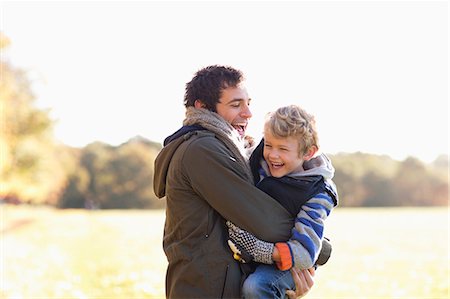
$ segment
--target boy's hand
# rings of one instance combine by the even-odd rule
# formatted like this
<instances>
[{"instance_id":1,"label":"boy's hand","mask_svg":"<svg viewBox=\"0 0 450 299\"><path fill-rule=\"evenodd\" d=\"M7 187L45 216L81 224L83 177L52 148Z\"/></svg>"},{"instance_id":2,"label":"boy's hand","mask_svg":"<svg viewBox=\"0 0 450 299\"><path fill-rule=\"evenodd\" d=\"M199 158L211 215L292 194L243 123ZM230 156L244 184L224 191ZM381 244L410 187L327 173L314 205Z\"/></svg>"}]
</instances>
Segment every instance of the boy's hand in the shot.
<instances>
[{"instance_id":1,"label":"boy's hand","mask_svg":"<svg viewBox=\"0 0 450 299\"><path fill-rule=\"evenodd\" d=\"M248 263L252 261L253 261L253 257L249 254L243 249L242 248L238 248L238 245L234 244L232 240L228 240L228 244L230 248L233 252L233 255L234 259L242 263Z\"/></svg>"},{"instance_id":2,"label":"boy's hand","mask_svg":"<svg viewBox=\"0 0 450 299\"><path fill-rule=\"evenodd\" d=\"M274 248L274 244L263 241L258 239L254 236L246 231L239 228L229 221L227 221L227 225L229 229L229 235L231 239L233 244L240 253L238 255L247 262L249 256L256 262L268 264L273 264L272 255Z\"/></svg>"}]
</instances>

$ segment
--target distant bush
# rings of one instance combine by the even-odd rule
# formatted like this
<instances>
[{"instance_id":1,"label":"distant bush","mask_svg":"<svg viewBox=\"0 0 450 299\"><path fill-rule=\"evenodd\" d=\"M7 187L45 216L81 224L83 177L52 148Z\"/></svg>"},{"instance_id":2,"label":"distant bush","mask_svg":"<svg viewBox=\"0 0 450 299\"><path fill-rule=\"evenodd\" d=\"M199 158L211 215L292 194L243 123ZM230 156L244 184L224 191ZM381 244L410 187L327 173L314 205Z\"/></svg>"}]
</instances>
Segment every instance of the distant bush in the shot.
<instances>
[{"instance_id":1,"label":"distant bush","mask_svg":"<svg viewBox=\"0 0 450 299\"><path fill-rule=\"evenodd\" d=\"M341 206L365 206L369 207L384 206L444 206L448 204L448 156L440 156L432 164L425 164L416 158L410 157L402 161L397 161L385 156L360 153L345 154L331 156L336 171L334 180L338 188Z\"/></svg>"},{"instance_id":2,"label":"distant bush","mask_svg":"<svg viewBox=\"0 0 450 299\"><path fill-rule=\"evenodd\" d=\"M117 147L98 142L93 143L80 150L78 167L70 174L68 183L60 199L58 206L62 208L118 209L135 208L161 208L165 206L165 201L157 199L153 192L153 166L155 158L162 145L154 143L143 138L137 137Z\"/></svg>"}]
</instances>

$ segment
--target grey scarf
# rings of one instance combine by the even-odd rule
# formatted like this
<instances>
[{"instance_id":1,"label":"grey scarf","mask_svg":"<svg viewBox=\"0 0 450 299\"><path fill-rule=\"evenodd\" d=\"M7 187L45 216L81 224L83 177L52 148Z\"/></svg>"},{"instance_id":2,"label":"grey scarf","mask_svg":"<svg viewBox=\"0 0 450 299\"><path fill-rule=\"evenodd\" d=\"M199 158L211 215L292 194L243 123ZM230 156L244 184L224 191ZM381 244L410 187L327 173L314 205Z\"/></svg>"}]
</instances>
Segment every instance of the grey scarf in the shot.
<instances>
[{"instance_id":1,"label":"grey scarf","mask_svg":"<svg viewBox=\"0 0 450 299\"><path fill-rule=\"evenodd\" d=\"M192 125L199 125L215 134L218 139L232 152L237 162L241 164L245 171L248 180L253 184L253 178L246 157L246 151L244 147L244 143L235 129L217 113L201 108L188 107L186 111L186 118L183 122L183 125L187 126Z\"/></svg>"}]
</instances>

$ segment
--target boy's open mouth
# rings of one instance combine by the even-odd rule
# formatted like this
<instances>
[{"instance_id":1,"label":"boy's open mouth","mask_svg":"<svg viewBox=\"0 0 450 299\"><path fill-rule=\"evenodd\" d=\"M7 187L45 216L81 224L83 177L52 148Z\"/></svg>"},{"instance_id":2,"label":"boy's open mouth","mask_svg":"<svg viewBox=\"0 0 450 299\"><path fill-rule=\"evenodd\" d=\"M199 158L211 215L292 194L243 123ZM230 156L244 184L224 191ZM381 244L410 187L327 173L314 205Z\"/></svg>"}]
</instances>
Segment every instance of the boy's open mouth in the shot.
<instances>
[{"instance_id":1,"label":"boy's open mouth","mask_svg":"<svg viewBox=\"0 0 450 299\"><path fill-rule=\"evenodd\" d=\"M284 166L284 163L278 162L279 163L275 163L271 162L270 165L271 163L272 168L276 169L280 168Z\"/></svg>"}]
</instances>

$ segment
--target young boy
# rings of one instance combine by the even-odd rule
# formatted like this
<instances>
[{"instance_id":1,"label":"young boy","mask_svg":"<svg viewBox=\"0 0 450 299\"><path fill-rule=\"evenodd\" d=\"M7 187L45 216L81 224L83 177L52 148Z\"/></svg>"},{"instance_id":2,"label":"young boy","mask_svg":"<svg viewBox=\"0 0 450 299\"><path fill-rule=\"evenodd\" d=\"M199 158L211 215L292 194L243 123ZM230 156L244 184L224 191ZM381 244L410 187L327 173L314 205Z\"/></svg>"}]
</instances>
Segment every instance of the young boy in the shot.
<instances>
[{"instance_id":1,"label":"young boy","mask_svg":"<svg viewBox=\"0 0 450 299\"><path fill-rule=\"evenodd\" d=\"M298 106L292 105L280 108L273 113L269 114L264 127L264 138L255 150L250 158L250 163L257 187L269 194L288 210L295 222L290 239L286 242L273 244L258 239L249 233L228 222L230 238L230 246L235 253L235 257L243 262L253 261L261 263L251 275L244 281L243 292L245 298L285 298L287 289L293 290L295 286L289 269L293 267L304 269L308 269L315 266L322 246L324 225L325 220L337 203L337 194L335 186L331 179L334 174L334 169L329 159L323 154L317 155L319 147L314 117ZM275 261L276 267L272 265Z\"/></svg>"}]
</instances>

